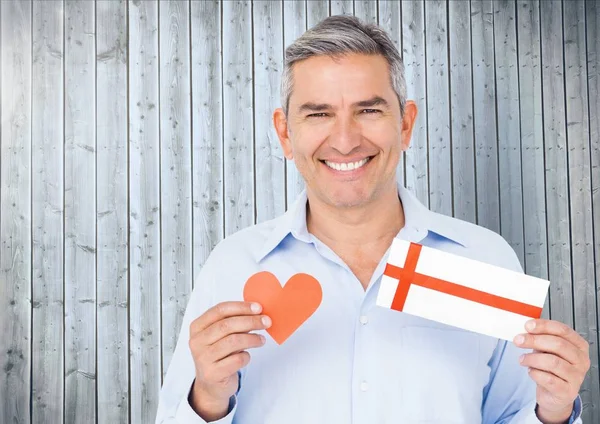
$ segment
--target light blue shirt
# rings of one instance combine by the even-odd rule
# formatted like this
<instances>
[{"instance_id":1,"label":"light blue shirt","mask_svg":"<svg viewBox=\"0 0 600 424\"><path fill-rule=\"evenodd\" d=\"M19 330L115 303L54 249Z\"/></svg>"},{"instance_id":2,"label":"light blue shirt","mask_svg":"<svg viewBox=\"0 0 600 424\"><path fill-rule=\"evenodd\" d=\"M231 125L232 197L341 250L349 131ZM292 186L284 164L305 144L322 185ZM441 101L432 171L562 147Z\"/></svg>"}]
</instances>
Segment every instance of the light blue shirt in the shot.
<instances>
[{"instance_id":1,"label":"light blue shirt","mask_svg":"<svg viewBox=\"0 0 600 424\"><path fill-rule=\"evenodd\" d=\"M281 345L277 345L265 331L258 331L268 339L264 346L249 350L251 361L241 372L240 390L231 398L229 415L216 422L224 424L296 424L487 423L540 423L535 414L535 385L517 359L525 351L508 342L441 324L376 305L376 298L389 250L376 268L366 291L347 265L328 247L306 230L306 195L304 191L285 214L275 219L243 230L225 239L213 251L199 274L184 317L179 339L160 394L156 423L206 423L189 407L188 396L196 373L188 344L190 323L212 306L223 301L243 300L243 287L249 277L259 271L271 271L283 283L296 273L309 273L321 283L323 294L321 305L311 317ZM513 250L502 237L484 228L430 211L400 184L398 189L405 215L405 225L398 234L398 238L521 272L522 268ZM577 398L570 423L581 423L581 400Z\"/></svg>"}]
</instances>

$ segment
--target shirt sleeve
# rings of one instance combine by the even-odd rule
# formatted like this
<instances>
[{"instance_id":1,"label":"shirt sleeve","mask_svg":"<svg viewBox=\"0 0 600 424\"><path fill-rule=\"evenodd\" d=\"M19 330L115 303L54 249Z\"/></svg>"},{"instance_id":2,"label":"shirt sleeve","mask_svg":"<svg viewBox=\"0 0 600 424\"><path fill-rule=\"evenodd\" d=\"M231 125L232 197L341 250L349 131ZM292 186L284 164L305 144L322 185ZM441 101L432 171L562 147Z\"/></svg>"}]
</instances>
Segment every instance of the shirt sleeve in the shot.
<instances>
[{"instance_id":1,"label":"shirt sleeve","mask_svg":"<svg viewBox=\"0 0 600 424\"><path fill-rule=\"evenodd\" d=\"M484 424L501 424L540 423L535 414L536 398L536 387L534 381L529 378L526 368L521 366L518 360L519 356L527 351L517 347L512 343L500 339L493 355L488 364L490 371L490 379L483 392L482 416Z\"/></svg>"},{"instance_id":2,"label":"shirt sleeve","mask_svg":"<svg viewBox=\"0 0 600 424\"><path fill-rule=\"evenodd\" d=\"M188 396L195 378L195 367L189 346L189 327L192 321L202 314L214 304L215 297L214 286L215 278L214 257L210 256L198 275L183 318L177 344L169 365L160 393L155 424L174 424L176 423L203 424L207 422L196 414L188 402ZM225 424L231 424L237 407L237 398L234 394L230 400L229 411L225 417L212 423Z\"/></svg>"},{"instance_id":3,"label":"shirt sleeve","mask_svg":"<svg viewBox=\"0 0 600 424\"><path fill-rule=\"evenodd\" d=\"M170 419L165 422L192 424L205 424L207 422L197 415L189 403L187 395L185 398L180 400L174 419ZM210 424L231 424L237 408L237 398L235 395L231 397L228 410L228 414L224 417L216 421L211 421Z\"/></svg>"}]
</instances>

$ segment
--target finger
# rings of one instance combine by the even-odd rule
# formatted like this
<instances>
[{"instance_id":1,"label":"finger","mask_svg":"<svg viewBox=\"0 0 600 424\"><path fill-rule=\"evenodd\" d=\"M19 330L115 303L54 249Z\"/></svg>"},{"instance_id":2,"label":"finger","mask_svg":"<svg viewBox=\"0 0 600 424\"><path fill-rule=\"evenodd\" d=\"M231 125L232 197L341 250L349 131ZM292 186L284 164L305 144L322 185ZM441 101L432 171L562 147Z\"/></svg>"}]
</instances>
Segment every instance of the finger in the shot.
<instances>
[{"instance_id":1,"label":"finger","mask_svg":"<svg viewBox=\"0 0 600 424\"><path fill-rule=\"evenodd\" d=\"M250 362L251 356L248 351L241 351L228 356L217 362L216 367L216 373L223 376L222 378L226 378L234 374L239 370L244 367Z\"/></svg>"},{"instance_id":2,"label":"finger","mask_svg":"<svg viewBox=\"0 0 600 424\"><path fill-rule=\"evenodd\" d=\"M574 345L579 349L587 353L589 352L589 343L580 335L577 332L567 325L558 321L542 319L535 319L527 322L525 327L527 331L533 334L545 334L558 336L565 339Z\"/></svg>"},{"instance_id":3,"label":"finger","mask_svg":"<svg viewBox=\"0 0 600 424\"><path fill-rule=\"evenodd\" d=\"M549 392L555 397L561 399L576 399L577 393L573 394L573 389L569 383L551 373L534 369L530 369L529 374L536 384Z\"/></svg>"},{"instance_id":4,"label":"finger","mask_svg":"<svg viewBox=\"0 0 600 424\"><path fill-rule=\"evenodd\" d=\"M223 319L206 328L202 335L203 342L207 345L211 345L231 334L240 333L246 333L255 330L267 329L271 324L271 320L268 316L262 315L256 316L239 316Z\"/></svg>"},{"instance_id":5,"label":"finger","mask_svg":"<svg viewBox=\"0 0 600 424\"><path fill-rule=\"evenodd\" d=\"M250 360L250 356L248 352L242 351L231 355L215 363L210 364L210 366L204 368L204 372L201 374L200 379L205 382L220 382L225 380L235 374L239 369L248 364Z\"/></svg>"},{"instance_id":6,"label":"finger","mask_svg":"<svg viewBox=\"0 0 600 424\"><path fill-rule=\"evenodd\" d=\"M238 333L236 334L231 334L220 340L208 348L211 362L216 362L232 354L237 353L250 348L254 348L262 346L265 342L265 337L259 334L245 333Z\"/></svg>"},{"instance_id":7,"label":"finger","mask_svg":"<svg viewBox=\"0 0 600 424\"><path fill-rule=\"evenodd\" d=\"M262 310L261 305L255 302L249 302L231 301L220 303L207 310L204 314L194 320L190 325L190 338L192 338L196 333L205 329L214 323L228 317L247 315L258 315Z\"/></svg>"},{"instance_id":8,"label":"finger","mask_svg":"<svg viewBox=\"0 0 600 424\"><path fill-rule=\"evenodd\" d=\"M522 355L520 361L521 365L536 369L542 371L548 372L567 382L575 382L577 379L577 374L576 369L573 365L556 355L543 353L531 353Z\"/></svg>"},{"instance_id":9,"label":"finger","mask_svg":"<svg viewBox=\"0 0 600 424\"><path fill-rule=\"evenodd\" d=\"M522 334L514 338L515 344L521 348L532 349L544 353L552 353L562 358L575 366L582 361L582 353L575 345L560 337L552 335L540 334L542 335ZM522 337L522 342L519 338Z\"/></svg>"}]
</instances>

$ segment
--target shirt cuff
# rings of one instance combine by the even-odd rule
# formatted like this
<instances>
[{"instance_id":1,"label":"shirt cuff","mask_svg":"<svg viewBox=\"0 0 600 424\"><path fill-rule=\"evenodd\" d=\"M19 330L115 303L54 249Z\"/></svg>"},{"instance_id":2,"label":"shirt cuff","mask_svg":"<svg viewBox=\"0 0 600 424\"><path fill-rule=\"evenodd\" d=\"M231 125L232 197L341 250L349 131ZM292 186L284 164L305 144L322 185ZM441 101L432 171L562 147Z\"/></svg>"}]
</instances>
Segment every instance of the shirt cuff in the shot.
<instances>
[{"instance_id":1,"label":"shirt cuff","mask_svg":"<svg viewBox=\"0 0 600 424\"><path fill-rule=\"evenodd\" d=\"M573 404L573 410L569 419L568 423L571 424L583 424L583 422L581 418L582 410L582 402L580 396L578 395ZM534 413L536 420L531 422L540 423L541 423L537 417L537 414Z\"/></svg>"},{"instance_id":2,"label":"shirt cuff","mask_svg":"<svg viewBox=\"0 0 600 424\"><path fill-rule=\"evenodd\" d=\"M537 404L534 400L516 413L508 422L511 424L543 424L536 415ZM568 422L570 424L584 424L581 418L582 410L582 402L580 396L578 396L573 403L573 410Z\"/></svg>"},{"instance_id":3,"label":"shirt cuff","mask_svg":"<svg viewBox=\"0 0 600 424\"><path fill-rule=\"evenodd\" d=\"M212 421L208 422L203 419L194 411L189 403L187 394L184 399L182 399L177 409L175 417L177 423L194 424L231 424L237 408L237 396L233 395L230 399L228 411L227 415L216 421Z\"/></svg>"},{"instance_id":4,"label":"shirt cuff","mask_svg":"<svg viewBox=\"0 0 600 424\"><path fill-rule=\"evenodd\" d=\"M574 404L573 411L569 420L569 424L582 424L581 416L582 412L582 404L581 397L578 395L574 402Z\"/></svg>"}]
</instances>

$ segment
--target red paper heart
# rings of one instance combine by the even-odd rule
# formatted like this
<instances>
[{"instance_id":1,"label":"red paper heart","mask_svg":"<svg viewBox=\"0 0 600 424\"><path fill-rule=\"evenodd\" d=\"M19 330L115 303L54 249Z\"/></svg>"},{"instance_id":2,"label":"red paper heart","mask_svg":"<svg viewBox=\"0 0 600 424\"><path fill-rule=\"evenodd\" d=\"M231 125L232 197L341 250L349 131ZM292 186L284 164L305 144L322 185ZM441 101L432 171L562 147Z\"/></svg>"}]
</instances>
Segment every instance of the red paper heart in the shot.
<instances>
[{"instance_id":1,"label":"red paper heart","mask_svg":"<svg viewBox=\"0 0 600 424\"><path fill-rule=\"evenodd\" d=\"M255 274L248 279L244 288L244 300L250 302L259 302L263 308L263 313L271 318L273 324L266 330L277 343L281 344L303 324L318 308L322 299L322 291L320 283L313 277L307 274L301 273L293 275L283 287L275 275L269 272L263 271Z\"/></svg>"}]
</instances>

